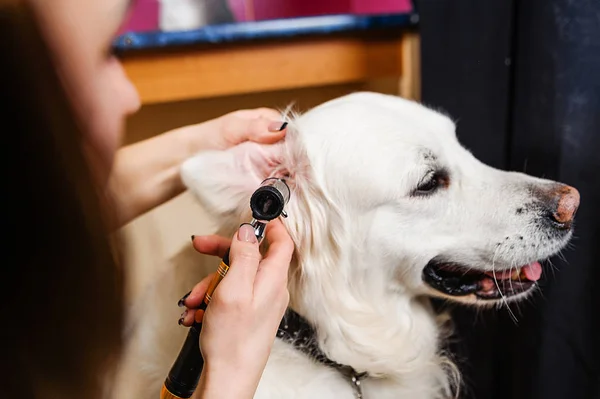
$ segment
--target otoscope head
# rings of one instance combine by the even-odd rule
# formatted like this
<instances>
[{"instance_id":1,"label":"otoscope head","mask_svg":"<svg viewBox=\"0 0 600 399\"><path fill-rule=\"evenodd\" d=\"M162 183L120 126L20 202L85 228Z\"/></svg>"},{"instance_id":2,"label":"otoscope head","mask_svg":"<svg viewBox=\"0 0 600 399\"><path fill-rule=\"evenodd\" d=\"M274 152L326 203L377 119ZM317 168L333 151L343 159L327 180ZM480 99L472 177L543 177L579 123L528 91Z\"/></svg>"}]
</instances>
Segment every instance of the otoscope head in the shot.
<instances>
[{"instance_id":1,"label":"otoscope head","mask_svg":"<svg viewBox=\"0 0 600 399\"><path fill-rule=\"evenodd\" d=\"M254 219L267 222L277 218L282 214L285 204L289 201L290 195L290 189L284 180L277 178L270 178L263 181L260 186L253 194L250 200L250 207L252 211L252 216Z\"/></svg>"}]
</instances>

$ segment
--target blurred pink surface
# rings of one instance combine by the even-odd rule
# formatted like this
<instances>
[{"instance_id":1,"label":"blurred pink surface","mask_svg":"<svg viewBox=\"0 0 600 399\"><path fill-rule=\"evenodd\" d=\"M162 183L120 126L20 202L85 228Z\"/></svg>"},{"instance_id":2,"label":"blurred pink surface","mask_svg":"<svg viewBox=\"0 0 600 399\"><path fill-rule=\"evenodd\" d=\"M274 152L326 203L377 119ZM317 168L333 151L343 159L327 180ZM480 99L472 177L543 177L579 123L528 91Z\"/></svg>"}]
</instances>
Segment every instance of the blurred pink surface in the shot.
<instances>
[{"instance_id":1,"label":"blurred pink surface","mask_svg":"<svg viewBox=\"0 0 600 399\"><path fill-rule=\"evenodd\" d=\"M122 28L120 33L127 31L139 32L144 31L151 31L159 29L159 5L158 0L137 0L132 2L133 5L129 15L127 23Z\"/></svg>"},{"instance_id":2,"label":"blurred pink surface","mask_svg":"<svg viewBox=\"0 0 600 399\"><path fill-rule=\"evenodd\" d=\"M402 13L412 11L411 0L217 0L227 2L236 20L241 22L285 18L338 14L379 14ZM160 8L158 0L135 0L128 22L121 31L150 31L159 29L159 16ZM209 3L216 0L195 0Z\"/></svg>"},{"instance_id":3,"label":"blurred pink surface","mask_svg":"<svg viewBox=\"0 0 600 399\"><path fill-rule=\"evenodd\" d=\"M358 14L378 14L401 13L412 12L412 4L410 0L352 0L353 6L351 12Z\"/></svg>"},{"instance_id":4,"label":"blurred pink surface","mask_svg":"<svg viewBox=\"0 0 600 399\"><path fill-rule=\"evenodd\" d=\"M411 0L311 0L228 0L230 8L238 21L260 20L323 15L334 14L378 14L399 13L408 12L412 10ZM249 9L253 8L254 17L251 10L247 10L246 7Z\"/></svg>"}]
</instances>

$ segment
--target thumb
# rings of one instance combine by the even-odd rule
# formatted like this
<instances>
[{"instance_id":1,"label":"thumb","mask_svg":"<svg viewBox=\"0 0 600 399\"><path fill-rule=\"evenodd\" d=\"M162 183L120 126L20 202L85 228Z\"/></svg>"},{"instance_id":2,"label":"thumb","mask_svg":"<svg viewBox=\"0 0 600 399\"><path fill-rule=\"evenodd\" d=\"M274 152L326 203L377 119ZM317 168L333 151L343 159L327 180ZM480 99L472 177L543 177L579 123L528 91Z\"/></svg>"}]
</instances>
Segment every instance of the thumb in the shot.
<instances>
[{"instance_id":1,"label":"thumb","mask_svg":"<svg viewBox=\"0 0 600 399\"><path fill-rule=\"evenodd\" d=\"M247 223L241 225L238 231L234 236L231 245L229 253L229 264L230 268L226 277L221 284L228 282L228 291L232 289L232 293L238 292L244 294L252 293L255 278L261 258L258 242L253 226Z\"/></svg>"}]
</instances>

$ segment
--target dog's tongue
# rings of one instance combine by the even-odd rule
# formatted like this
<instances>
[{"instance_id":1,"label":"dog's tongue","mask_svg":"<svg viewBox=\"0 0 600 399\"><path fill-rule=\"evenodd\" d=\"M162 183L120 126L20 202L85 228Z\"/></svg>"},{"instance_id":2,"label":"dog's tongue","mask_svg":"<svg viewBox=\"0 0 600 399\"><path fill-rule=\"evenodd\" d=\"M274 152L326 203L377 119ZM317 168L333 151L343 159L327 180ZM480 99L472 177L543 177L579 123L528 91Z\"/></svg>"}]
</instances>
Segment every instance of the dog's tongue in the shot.
<instances>
[{"instance_id":1,"label":"dog's tongue","mask_svg":"<svg viewBox=\"0 0 600 399\"><path fill-rule=\"evenodd\" d=\"M534 262L530 264L523 267L522 270L526 276L528 280L533 281L538 281L541 276L542 272L542 268L539 262Z\"/></svg>"},{"instance_id":2,"label":"dog's tongue","mask_svg":"<svg viewBox=\"0 0 600 399\"><path fill-rule=\"evenodd\" d=\"M524 274L527 279L531 281L537 281L541 276L542 272L542 268L540 262L534 262L522 267L520 271ZM486 272L487 275L494 278L498 280L503 280L510 279L514 271L514 269L510 270L491 272Z\"/></svg>"}]
</instances>

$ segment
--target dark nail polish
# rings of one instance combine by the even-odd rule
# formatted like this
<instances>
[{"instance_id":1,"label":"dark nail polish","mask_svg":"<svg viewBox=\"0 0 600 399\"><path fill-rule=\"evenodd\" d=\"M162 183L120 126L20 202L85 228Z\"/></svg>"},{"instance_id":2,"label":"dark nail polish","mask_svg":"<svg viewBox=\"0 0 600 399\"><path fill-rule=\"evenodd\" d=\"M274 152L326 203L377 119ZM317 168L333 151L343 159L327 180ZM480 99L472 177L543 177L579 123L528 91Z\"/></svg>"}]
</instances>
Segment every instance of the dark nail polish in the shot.
<instances>
[{"instance_id":1,"label":"dark nail polish","mask_svg":"<svg viewBox=\"0 0 600 399\"><path fill-rule=\"evenodd\" d=\"M288 124L287 122L273 121L275 122L271 122L268 126L268 131L271 132L280 132L286 128Z\"/></svg>"},{"instance_id":2,"label":"dark nail polish","mask_svg":"<svg viewBox=\"0 0 600 399\"><path fill-rule=\"evenodd\" d=\"M181 298L178 302L178 307L183 307L184 305L185 300L188 298L191 293L191 291L190 291Z\"/></svg>"},{"instance_id":3,"label":"dark nail polish","mask_svg":"<svg viewBox=\"0 0 600 399\"><path fill-rule=\"evenodd\" d=\"M178 320L178 324L181 325L183 324L184 320L188 313L188 312L187 308L180 316L180 319Z\"/></svg>"}]
</instances>

